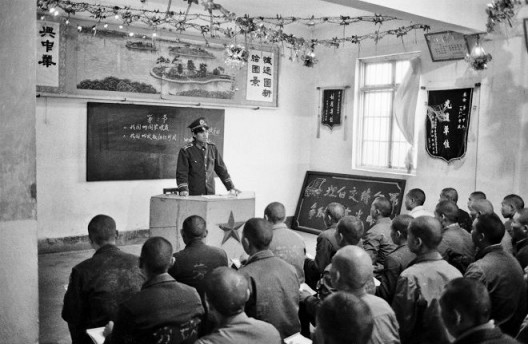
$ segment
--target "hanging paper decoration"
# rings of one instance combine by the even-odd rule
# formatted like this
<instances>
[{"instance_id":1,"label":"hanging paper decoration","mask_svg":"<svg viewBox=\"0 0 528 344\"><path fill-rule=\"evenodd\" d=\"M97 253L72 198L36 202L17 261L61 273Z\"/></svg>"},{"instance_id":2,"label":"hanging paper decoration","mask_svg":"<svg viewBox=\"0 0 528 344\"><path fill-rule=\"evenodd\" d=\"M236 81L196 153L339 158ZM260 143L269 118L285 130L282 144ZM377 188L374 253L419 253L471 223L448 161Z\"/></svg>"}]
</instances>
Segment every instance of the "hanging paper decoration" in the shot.
<instances>
[{"instance_id":1,"label":"hanging paper decoration","mask_svg":"<svg viewBox=\"0 0 528 344\"><path fill-rule=\"evenodd\" d=\"M467 139L470 121L470 117L472 102L473 88L468 88L464 89L437 90L428 92L428 100L426 126L426 151L431 157L441 159L449 163L455 160L461 159L465 155L467 148Z\"/></svg>"}]
</instances>

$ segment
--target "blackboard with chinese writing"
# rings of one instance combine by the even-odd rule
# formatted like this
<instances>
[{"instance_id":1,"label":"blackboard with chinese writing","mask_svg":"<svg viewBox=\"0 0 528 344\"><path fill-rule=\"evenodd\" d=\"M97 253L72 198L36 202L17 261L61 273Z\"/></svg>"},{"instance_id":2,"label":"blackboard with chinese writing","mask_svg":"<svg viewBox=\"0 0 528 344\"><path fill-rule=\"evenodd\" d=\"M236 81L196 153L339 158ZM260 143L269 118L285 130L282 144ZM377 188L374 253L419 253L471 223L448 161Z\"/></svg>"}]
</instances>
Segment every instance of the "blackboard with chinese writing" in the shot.
<instances>
[{"instance_id":1,"label":"blackboard with chinese writing","mask_svg":"<svg viewBox=\"0 0 528 344\"><path fill-rule=\"evenodd\" d=\"M323 92L323 100L322 98L323 106L321 119L321 123L333 129L333 126L341 125L341 117L342 101L343 89L324 89Z\"/></svg>"},{"instance_id":2,"label":"blackboard with chinese writing","mask_svg":"<svg viewBox=\"0 0 528 344\"><path fill-rule=\"evenodd\" d=\"M123 180L160 179L170 179L175 178L177 159L180 148L192 140L192 134L187 127L191 122L200 117L204 117L209 125L209 140L218 146L220 154L223 150L224 118L224 110L195 108L99 103L87 103L87 181Z\"/></svg>"},{"instance_id":3,"label":"blackboard with chinese writing","mask_svg":"<svg viewBox=\"0 0 528 344\"><path fill-rule=\"evenodd\" d=\"M371 202L376 198L382 196L390 200L393 206L391 218L400 213L406 181L402 179L379 178L309 171L306 174L293 220L292 228L316 234L325 229L323 218L325 209L328 204L334 202L340 203L345 207L346 215L358 216L363 222L367 231L373 224L370 214Z\"/></svg>"},{"instance_id":4,"label":"blackboard with chinese writing","mask_svg":"<svg viewBox=\"0 0 528 344\"><path fill-rule=\"evenodd\" d=\"M464 89L434 90L428 91L427 119L426 120L426 150L431 157L438 158L443 160L449 163L464 157L467 149L467 141L472 103L472 88L466 88Z\"/></svg>"}]
</instances>

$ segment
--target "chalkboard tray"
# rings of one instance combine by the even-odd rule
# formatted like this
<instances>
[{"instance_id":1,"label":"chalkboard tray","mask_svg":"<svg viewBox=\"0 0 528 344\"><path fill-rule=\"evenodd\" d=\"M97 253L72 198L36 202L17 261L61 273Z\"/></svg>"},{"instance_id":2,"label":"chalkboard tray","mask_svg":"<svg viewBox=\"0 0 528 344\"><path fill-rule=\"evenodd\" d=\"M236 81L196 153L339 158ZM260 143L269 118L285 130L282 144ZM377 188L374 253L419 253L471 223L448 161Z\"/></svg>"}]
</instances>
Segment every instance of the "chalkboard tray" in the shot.
<instances>
[{"instance_id":1,"label":"chalkboard tray","mask_svg":"<svg viewBox=\"0 0 528 344\"><path fill-rule=\"evenodd\" d=\"M401 179L380 178L312 171L307 170L292 224L293 229L317 234L326 229L323 219L325 208L329 203L336 202L340 203L346 208L346 215L358 216L364 222L366 232L373 224L370 215L371 202L378 196L383 196L391 200L393 207L391 218L399 214L403 200L406 181Z\"/></svg>"}]
</instances>

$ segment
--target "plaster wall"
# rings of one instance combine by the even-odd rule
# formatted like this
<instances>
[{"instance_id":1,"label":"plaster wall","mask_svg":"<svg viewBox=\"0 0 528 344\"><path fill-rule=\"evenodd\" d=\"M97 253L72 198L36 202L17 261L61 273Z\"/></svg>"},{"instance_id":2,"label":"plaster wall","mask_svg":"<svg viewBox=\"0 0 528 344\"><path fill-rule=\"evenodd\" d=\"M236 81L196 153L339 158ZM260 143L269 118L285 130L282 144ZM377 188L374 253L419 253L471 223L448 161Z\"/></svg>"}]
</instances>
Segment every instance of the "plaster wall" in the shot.
<instances>
[{"instance_id":1,"label":"plaster wall","mask_svg":"<svg viewBox=\"0 0 528 344\"><path fill-rule=\"evenodd\" d=\"M0 273L1 277L0 282L0 342L13 344L38 343L38 296L36 204L34 191L35 175L35 47L36 23L19 18L33 18L36 10L36 3L30 0L0 2L0 32L7 33L0 37L0 81L0 140Z\"/></svg>"},{"instance_id":2,"label":"plaster wall","mask_svg":"<svg viewBox=\"0 0 528 344\"><path fill-rule=\"evenodd\" d=\"M429 157L425 150L425 127L426 113L424 105L428 94L425 90L421 90L416 113L418 169L411 175L391 175L407 179L407 190L416 187L422 188L427 196L426 207L433 209L437 202L441 188L452 186L459 191L459 207L466 208L467 195L476 189L486 192L498 213L503 196L515 192L528 199L528 184L523 174L527 167L526 151L528 134L527 115L527 55L522 36L516 34L508 40L498 37L483 43L485 49L494 56L487 71L479 72L471 71L463 60L446 62L432 62L428 49L421 33L414 34L410 33L401 40L389 37L380 41L377 46L372 43L362 44L359 54L357 46L348 46L335 52L320 50L318 55L320 59L316 81L317 87L329 84L353 86L347 94L346 114L349 126L342 126L332 131L323 126L320 139L312 137L310 169L343 173L392 177L388 174L354 169L352 165L352 154L355 143L353 123L355 92L354 86L357 58L416 51L421 51L422 69L421 85L429 89L438 88L470 87L479 82L483 85L477 89L472 103L477 106L471 118L466 156L461 160L448 164L441 160ZM346 133L347 140L342 140Z\"/></svg>"},{"instance_id":3,"label":"plaster wall","mask_svg":"<svg viewBox=\"0 0 528 344\"><path fill-rule=\"evenodd\" d=\"M37 149L37 187L39 195L38 211L39 215L38 230L39 239L87 235L87 223L96 214L103 213L114 217L121 232L149 228L149 204L151 196L161 194L163 188L177 186L173 179L128 181L86 182L86 100L46 98L39 100L36 107ZM242 108L226 108L225 123L224 158L237 188L256 192L256 214L261 217L265 206L272 201L280 201L285 204L288 214L293 214L310 157L309 149L310 135L305 129L314 110L313 80L301 65L283 58L280 65L279 84L279 108L257 110ZM226 193L223 185L217 180L217 193Z\"/></svg>"}]
</instances>

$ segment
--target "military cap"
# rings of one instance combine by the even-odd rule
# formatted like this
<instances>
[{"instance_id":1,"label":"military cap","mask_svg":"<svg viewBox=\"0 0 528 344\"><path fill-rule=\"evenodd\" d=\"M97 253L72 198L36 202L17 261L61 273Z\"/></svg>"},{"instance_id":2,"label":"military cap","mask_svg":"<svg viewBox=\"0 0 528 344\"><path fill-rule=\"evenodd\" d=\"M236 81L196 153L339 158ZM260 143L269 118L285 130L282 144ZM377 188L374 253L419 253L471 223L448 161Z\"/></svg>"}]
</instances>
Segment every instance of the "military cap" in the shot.
<instances>
[{"instance_id":1,"label":"military cap","mask_svg":"<svg viewBox=\"0 0 528 344\"><path fill-rule=\"evenodd\" d=\"M200 117L191 123L188 127L192 132L194 132L200 129L207 130L209 129L209 126L203 117Z\"/></svg>"}]
</instances>

